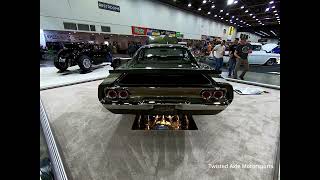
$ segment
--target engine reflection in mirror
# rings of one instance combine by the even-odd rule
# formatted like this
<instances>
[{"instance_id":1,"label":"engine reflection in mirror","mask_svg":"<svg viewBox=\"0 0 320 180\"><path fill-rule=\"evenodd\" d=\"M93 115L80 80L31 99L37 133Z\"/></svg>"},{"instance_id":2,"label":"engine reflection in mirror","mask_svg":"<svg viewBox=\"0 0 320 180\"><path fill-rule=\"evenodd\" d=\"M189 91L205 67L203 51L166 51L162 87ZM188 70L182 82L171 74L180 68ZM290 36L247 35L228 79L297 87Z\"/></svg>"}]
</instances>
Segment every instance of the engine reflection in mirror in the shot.
<instances>
[{"instance_id":1,"label":"engine reflection in mirror","mask_svg":"<svg viewBox=\"0 0 320 180\"><path fill-rule=\"evenodd\" d=\"M145 115L137 114L132 127L132 130L198 130L198 129L191 115Z\"/></svg>"}]
</instances>

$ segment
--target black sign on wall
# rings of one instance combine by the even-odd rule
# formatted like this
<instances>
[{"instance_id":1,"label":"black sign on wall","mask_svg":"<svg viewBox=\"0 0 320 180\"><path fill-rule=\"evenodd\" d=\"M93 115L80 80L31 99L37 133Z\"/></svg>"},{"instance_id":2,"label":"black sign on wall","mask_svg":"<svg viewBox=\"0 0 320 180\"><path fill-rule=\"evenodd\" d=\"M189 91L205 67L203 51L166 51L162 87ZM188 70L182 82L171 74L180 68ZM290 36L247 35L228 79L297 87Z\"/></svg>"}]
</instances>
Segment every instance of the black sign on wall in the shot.
<instances>
[{"instance_id":1,"label":"black sign on wall","mask_svg":"<svg viewBox=\"0 0 320 180\"><path fill-rule=\"evenodd\" d=\"M110 10L111 11L120 12L120 6L115 5L102 2L98 1L98 7L101 9Z\"/></svg>"}]
</instances>

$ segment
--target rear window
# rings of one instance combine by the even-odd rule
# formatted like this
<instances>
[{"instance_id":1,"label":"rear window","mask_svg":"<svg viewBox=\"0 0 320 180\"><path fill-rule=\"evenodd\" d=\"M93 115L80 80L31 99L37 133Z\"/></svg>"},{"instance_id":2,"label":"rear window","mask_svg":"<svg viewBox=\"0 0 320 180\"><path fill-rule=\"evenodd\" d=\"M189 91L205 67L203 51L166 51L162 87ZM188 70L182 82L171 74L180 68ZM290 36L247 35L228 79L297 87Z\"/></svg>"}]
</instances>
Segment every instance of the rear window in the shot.
<instances>
[{"instance_id":1,"label":"rear window","mask_svg":"<svg viewBox=\"0 0 320 180\"><path fill-rule=\"evenodd\" d=\"M190 52L185 48L181 48L177 47L178 48L166 47L152 47L154 48L149 48L141 49L141 50L138 55L138 61L141 63L146 62L150 63L152 61L157 61L155 62L163 61L167 62L184 63L190 63L192 59L192 56Z\"/></svg>"}]
</instances>

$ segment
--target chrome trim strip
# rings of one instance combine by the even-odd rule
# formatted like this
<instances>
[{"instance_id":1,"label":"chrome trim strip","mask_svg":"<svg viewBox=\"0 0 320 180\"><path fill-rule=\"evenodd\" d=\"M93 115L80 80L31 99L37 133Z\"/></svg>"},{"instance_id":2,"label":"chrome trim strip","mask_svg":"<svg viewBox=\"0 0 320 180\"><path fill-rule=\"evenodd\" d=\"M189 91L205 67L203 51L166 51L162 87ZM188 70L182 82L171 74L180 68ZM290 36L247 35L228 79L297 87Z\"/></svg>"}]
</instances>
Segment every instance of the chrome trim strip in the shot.
<instances>
[{"instance_id":1,"label":"chrome trim strip","mask_svg":"<svg viewBox=\"0 0 320 180\"><path fill-rule=\"evenodd\" d=\"M41 98L40 99L40 120L46 142L48 146L49 155L53 166L53 170L54 176L56 180L68 180L61 157L58 150L54 137L50 127L48 116L43 105Z\"/></svg>"},{"instance_id":2,"label":"chrome trim strip","mask_svg":"<svg viewBox=\"0 0 320 180\"><path fill-rule=\"evenodd\" d=\"M180 110L223 110L228 106L226 105L210 105L192 104L154 104L150 104L132 105L117 105L107 104L103 104L104 107L108 109L113 109L118 110L116 109L122 110L120 109L126 110L124 109L135 110L151 110L155 107L153 106L160 106L175 105L175 109Z\"/></svg>"}]
</instances>

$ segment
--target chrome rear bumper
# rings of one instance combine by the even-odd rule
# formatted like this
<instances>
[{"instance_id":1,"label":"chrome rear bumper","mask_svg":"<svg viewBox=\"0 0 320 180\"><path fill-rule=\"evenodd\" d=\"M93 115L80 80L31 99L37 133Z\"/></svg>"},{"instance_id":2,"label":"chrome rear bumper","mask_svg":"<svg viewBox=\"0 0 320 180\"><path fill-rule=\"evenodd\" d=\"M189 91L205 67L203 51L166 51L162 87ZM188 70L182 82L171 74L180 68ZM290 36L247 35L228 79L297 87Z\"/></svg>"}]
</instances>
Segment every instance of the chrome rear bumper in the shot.
<instances>
[{"instance_id":1,"label":"chrome rear bumper","mask_svg":"<svg viewBox=\"0 0 320 180\"><path fill-rule=\"evenodd\" d=\"M103 105L106 109L117 110L152 110L156 107L164 108L168 106L174 107L175 110L191 111L195 111L200 110L198 111L207 110L223 110L228 106L226 105L211 105L193 104L150 104L132 105L127 105L109 104L103 104Z\"/></svg>"}]
</instances>

